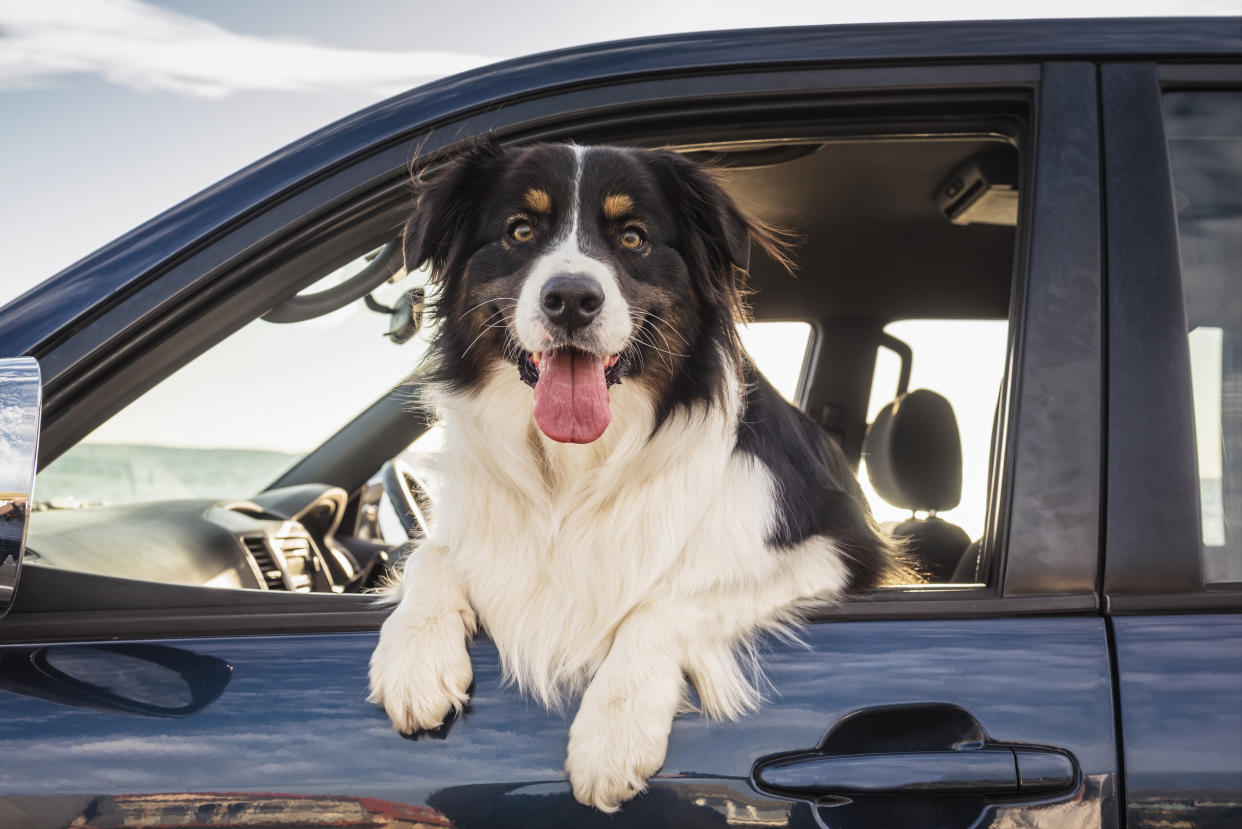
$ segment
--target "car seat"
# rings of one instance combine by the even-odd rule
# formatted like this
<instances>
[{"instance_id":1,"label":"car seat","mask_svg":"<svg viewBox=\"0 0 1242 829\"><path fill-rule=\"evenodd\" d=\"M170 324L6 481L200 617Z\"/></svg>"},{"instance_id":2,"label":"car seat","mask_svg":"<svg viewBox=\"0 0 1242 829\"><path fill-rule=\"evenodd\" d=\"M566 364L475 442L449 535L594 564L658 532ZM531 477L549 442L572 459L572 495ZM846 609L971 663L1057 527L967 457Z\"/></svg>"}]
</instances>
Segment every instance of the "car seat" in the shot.
<instances>
[{"instance_id":1,"label":"car seat","mask_svg":"<svg viewBox=\"0 0 1242 829\"><path fill-rule=\"evenodd\" d=\"M863 450L872 487L888 504L912 511L911 518L896 526L891 533L894 538L903 541L917 568L932 582L950 582L971 541L963 529L936 516L936 512L952 509L960 503L962 482L962 449L956 418L949 400L931 390L918 389L900 395L881 410L867 430ZM927 511L927 518L917 518L918 511Z\"/></svg>"}]
</instances>

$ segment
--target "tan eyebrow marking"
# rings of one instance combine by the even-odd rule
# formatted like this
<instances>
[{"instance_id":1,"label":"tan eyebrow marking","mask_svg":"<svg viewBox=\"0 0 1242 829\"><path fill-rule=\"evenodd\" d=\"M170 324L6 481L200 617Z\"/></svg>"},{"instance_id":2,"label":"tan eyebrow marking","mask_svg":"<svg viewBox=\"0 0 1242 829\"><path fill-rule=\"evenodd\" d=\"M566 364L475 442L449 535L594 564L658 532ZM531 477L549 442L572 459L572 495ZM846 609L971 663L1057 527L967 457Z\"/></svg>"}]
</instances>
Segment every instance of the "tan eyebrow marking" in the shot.
<instances>
[{"instance_id":1,"label":"tan eyebrow marking","mask_svg":"<svg viewBox=\"0 0 1242 829\"><path fill-rule=\"evenodd\" d=\"M603 208L606 218L611 219L617 219L622 217L632 210L634 205L632 198L630 196L622 194L612 194L605 198L603 204Z\"/></svg>"},{"instance_id":2,"label":"tan eyebrow marking","mask_svg":"<svg viewBox=\"0 0 1242 829\"><path fill-rule=\"evenodd\" d=\"M540 189L532 188L527 191L524 196L525 202L530 209L539 213L551 213L551 199L549 195L546 191Z\"/></svg>"}]
</instances>

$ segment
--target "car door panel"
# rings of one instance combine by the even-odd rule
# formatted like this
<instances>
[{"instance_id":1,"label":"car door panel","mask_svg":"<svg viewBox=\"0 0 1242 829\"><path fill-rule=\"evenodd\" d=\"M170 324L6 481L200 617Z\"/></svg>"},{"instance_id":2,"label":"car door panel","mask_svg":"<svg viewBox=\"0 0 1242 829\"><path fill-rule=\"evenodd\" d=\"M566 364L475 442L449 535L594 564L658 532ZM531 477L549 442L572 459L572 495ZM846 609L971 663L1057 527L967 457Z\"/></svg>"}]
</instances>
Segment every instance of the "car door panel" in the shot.
<instances>
[{"instance_id":1,"label":"car door panel","mask_svg":"<svg viewBox=\"0 0 1242 829\"><path fill-rule=\"evenodd\" d=\"M892 796L874 804L900 826L915 818L926 825L1115 826L1113 720L1104 622L1085 618L832 622L807 626L805 644L769 643L764 660L773 687L762 709L736 723L709 722L695 713L677 718L664 766L646 794L608 817L575 803L562 771L570 715L550 714L502 683L496 650L485 639L472 646L476 685L469 711L437 733L405 739L392 731L381 709L365 702L367 662L376 637L371 633L178 640L159 644L231 665L231 673L217 698L184 717L101 710L60 698L57 702L9 689L0 693L0 740L11 758L1 774L0 823L46 827L67 813L99 826L122 817L132 825L158 825L154 816L197 812L211 825L246 825L239 816L262 812L294 822L345 812L420 815L432 826L714 826L740 822L776 826L858 826L857 812L761 793L750 781L759 758L817 746L836 721L859 710L916 703L949 703L965 710L996 740L1053 746L1071 754L1081 770L1081 780L1065 795L1014 801L983 797L929 813L926 801ZM81 645L0 648L0 683L47 652ZM132 681L113 690L122 695L149 697L159 691Z\"/></svg>"},{"instance_id":2,"label":"car door panel","mask_svg":"<svg viewBox=\"0 0 1242 829\"><path fill-rule=\"evenodd\" d=\"M1232 614L1117 617L1113 620L1126 777L1127 821L1134 826L1176 825L1235 826L1242 822L1242 804L1236 796L1242 783L1242 707L1238 701L1242 682L1242 616Z\"/></svg>"},{"instance_id":3,"label":"car door panel","mask_svg":"<svg viewBox=\"0 0 1242 829\"><path fill-rule=\"evenodd\" d=\"M1221 349L1216 366L1195 377L1189 340L1198 326L1236 331L1237 315L1229 313L1237 281L1237 107L1232 105L1242 80L1242 66L1128 62L1101 65L1101 99L1108 209L1109 404L1107 549L1103 586L1114 637L1127 825L1134 826L1237 826L1242 817L1242 584L1204 566L1210 547L1220 563L1238 562L1237 527L1219 499L1214 510L1223 536L1210 545L1206 534L1211 488L1201 482L1214 459L1218 488L1237 457L1225 448L1237 396L1228 394L1225 352ZM1202 97L1193 121L1168 117L1165 98L1168 94L1226 96L1210 102ZM1195 386L1214 376L1218 385L1215 417L1201 417L1196 408ZM1211 448L1212 420L1217 431L1215 457Z\"/></svg>"}]
</instances>

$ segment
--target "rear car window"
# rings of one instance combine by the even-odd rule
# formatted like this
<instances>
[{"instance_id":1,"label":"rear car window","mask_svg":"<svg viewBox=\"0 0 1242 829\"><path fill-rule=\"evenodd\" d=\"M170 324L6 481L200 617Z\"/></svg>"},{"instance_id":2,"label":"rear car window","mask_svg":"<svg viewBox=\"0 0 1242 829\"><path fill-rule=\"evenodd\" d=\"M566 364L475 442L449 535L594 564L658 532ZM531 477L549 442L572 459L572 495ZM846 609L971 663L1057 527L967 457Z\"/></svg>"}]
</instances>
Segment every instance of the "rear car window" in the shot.
<instances>
[{"instance_id":1,"label":"rear car window","mask_svg":"<svg viewBox=\"0 0 1242 829\"><path fill-rule=\"evenodd\" d=\"M1163 99L1173 181L1190 352L1200 492L1203 566L1207 583L1242 582L1242 90L1168 92Z\"/></svg>"}]
</instances>

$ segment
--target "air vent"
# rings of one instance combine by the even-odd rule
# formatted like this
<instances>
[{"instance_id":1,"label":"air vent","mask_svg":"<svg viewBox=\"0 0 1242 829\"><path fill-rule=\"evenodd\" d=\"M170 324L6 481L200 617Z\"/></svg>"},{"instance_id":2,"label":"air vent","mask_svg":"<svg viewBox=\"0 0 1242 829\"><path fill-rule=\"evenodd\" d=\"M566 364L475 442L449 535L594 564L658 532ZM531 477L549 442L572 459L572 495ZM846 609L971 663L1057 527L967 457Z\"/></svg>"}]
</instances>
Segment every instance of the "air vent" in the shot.
<instances>
[{"instance_id":1,"label":"air vent","mask_svg":"<svg viewBox=\"0 0 1242 829\"><path fill-rule=\"evenodd\" d=\"M313 573L319 569L318 562L310 536L298 532L294 532L274 538L279 557L284 565L289 589L298 592L307 592L313 589Z\"/></svg>"},{"instance_id":2,"label":"air vent","mask_svg":"<svg viewBox=\"0 0 1242 829\"><path fill-rule=\"evenodd\" d=\"M287 557L291 555L300 555L305 557L310 555L311 543L308 536L291 535L277 538L277 542L282 553Z\"/></svg>"},{"instance_id":3,"label":"air vent","mask_svg":"<svg viewBox=\"0 0 1242 829\"><path fill-rule=\"evenodd\" d=\"M246 548L251 555L260 574L269 590L286 590L283 574L273 557L266 538L262 536L246 536L242 540Z\"/></svg>"}]
</instances>

